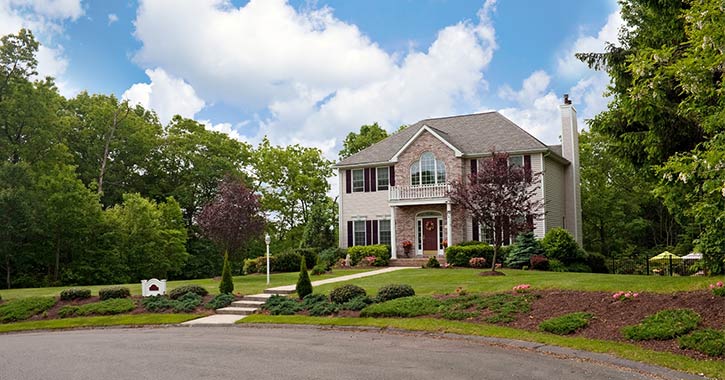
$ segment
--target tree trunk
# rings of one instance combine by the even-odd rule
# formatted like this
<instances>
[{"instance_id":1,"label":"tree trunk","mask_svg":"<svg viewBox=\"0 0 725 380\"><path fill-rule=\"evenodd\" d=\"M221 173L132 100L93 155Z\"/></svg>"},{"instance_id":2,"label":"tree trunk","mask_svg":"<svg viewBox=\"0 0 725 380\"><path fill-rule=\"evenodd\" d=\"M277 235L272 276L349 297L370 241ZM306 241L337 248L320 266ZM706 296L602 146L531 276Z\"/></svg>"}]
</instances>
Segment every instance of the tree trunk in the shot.
<instances>
[{"instance_id":1,"label":"tree trunk","mask_svg":"<svg viewBox=\"0 0 725 380\"><path fill-rule=\"evenodd\" d=\"M496 260L499 248L500 248L500 244L496 243L494 246L494 252L492 260L492 264L491 271L495 272Z\"/></svg>"}]
</instances>

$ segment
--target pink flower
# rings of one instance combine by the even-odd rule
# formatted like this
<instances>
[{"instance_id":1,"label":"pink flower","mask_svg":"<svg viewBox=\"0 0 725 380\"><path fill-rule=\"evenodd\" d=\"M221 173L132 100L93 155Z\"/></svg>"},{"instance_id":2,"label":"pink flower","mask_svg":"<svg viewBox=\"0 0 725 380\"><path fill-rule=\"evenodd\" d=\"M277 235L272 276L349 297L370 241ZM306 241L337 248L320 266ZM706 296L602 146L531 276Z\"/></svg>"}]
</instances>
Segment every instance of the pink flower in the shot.
<instances>
[{"instance_id":1,"label":"pink flower","mask_svg":"<svg viewBox=\"0 0 725 380\"><path fill-rule=\"evenodd\" d=\"M710 284L709 287L711 290L715 288L715 285L714 284Z\"/></svg>"},{"instance_id":2,"label":"pink flower","mask_svg":"<svg viewBox=\"0 0 725 380\"><path fill-rule=\"evenodd\" d=\"M619 294L618 293L614 293L616 294L613 294L612 298L615 299L619 298Z\"/></svg>"},{"instance_id":3,"label":"pink flower","mask_svg":"<svg viewBox=\"0 0 725 380\"><path fill-rule=\"evenodd\" d=\"M639 295L639 293L633 293L633 298L637 298Z\"/></svg>"},{"instance_id":4,"label":"pink flower","mask_svg":"<svg viewBox=\"0 0 725 380\"><path fill-rule=\"evenodd\" d=\"M722 281L718 281L717 284L718 287L723 287L724 285Z\"/></svg>"}]
</instances>

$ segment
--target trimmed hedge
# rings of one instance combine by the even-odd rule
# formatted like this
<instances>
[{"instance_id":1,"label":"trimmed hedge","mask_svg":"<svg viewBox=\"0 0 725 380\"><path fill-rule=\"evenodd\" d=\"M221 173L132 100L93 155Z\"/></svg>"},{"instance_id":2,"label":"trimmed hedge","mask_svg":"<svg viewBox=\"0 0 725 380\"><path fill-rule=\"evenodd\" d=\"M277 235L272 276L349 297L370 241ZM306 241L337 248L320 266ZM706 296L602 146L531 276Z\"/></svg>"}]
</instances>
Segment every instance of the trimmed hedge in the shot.
<instances>
[{"instance_id":1,"label":"trimmed hedge","mask_svg":"<svg viewBox=\"0 0 725 380\"><path fill-rule=\"evenodd\" d=\"M701 318L699 314L690 309L668 309L647 317L637 325L622 327L622 333L625 338L633 340L665 340L674 338L688 333L696 328L699 323Z\"/></svg>"},{"instance_id":2,"label":"trimmed hedge","mask_svg":"<svg viewBox=\"0 0 725 380\"><path fill-rule=\"evenodd\" d=\"M174 289L169 292L169 298L174 299L178 299L188 293L193 293L198 295L202 297L207 295L208 291L203 287L199 285L191 284L189 285L185 285Z\"/></svg>"},{"instance_id":3,"label":"trimmed hedge","mask_svg":"<svg viewBox=\"0 0 725 380\"><path fill-rule=\"evenodd\" d=\"M369 305L362 310L360 316L363 317L413 317L434 314L439 310L441 303L433 297L427 296L412 296L391 300L386 302Z\"/></svg>"},{"instance_id":4,"label":"trimmed hedge","mask_svg":"<svg viewBox=\"0 0 725 380\"><path fill-rule=\"evenodd\" d=\"M390 256L390 248L386 245L379 245L359 246L355 246L348 248L347 252L350 256L351 262L353 266L357 265L363 258L370 256L376 257L376 259L373 263L372 266L386 266L389 264Z\"/></svg>"},{"instance_id":5,"label":"trimmed hedge","mask_svg":"<svg viewBox=\"0 0 725 380\"><path fill-rule=\"evenodd\" d=\"M349 285L344 285L334 289L330 293L330 300L335 303L342 304L348 302L354 298L367 295L364 289L356 285L348 284Z\"/></svg>"},{"instance_id":6,"label":"trimmed hedge","mask_svg":"<svg viewBox=\"0 0 725 380\"><path fill-rule=\"evenodd\" d=\"M272 271L277 272L296 272L300 270L300 264L302 257L299 253L293 252L284 252L274 256L276 260L272 264ZM266 260L264 265L264 271L266 271Z\"/></svg>"},{"instance_id":7,"label":"trimmed hedge","mask_svg":"<svg viewBox=\"0 0 725 380\"><path fill-rule=\"evenodd\" d=\"M490 263L493 257L494 247L485 243L479 243L480 244L460 245L462 244L449 246L446 250L446 262L452 265L460 267L468 267L471 258L478 257L482 257L486 259L486 262ZM498 256L504 256L503 254Z\"/></svg>"},{"instance_id":8,"label":"trimmed hedge","mask_svg":"<svg viewBox=\"0 0 725 380\"><path fill-rule=\"evenodd\" d=\"M573 333L582 328L586 327L593 316L591 314L583 312L576 312L548 319L540 323L538 327L543 331L559 335L565 335Z\"/></svg>"},{"instance_id":9,"label":"trimmed hedge","mask_svg":"<svg viewBox=\"0 0 725 380\"><path fill-rule=\"evenodd\" d=\"M123 287L109 287L100 289L98 293L101 301L112 299L125 298L130 297L130 292L129 288Z\"/></svg>"},{"instance_id":10,"label":"trimmed hedge","mask_svg":"<svg viewBox=\"0 0 725 380\"><path fill-rule=\"evenodd\" d=\"M81 305L79 306L68 305L61 308L58 313L60 318L74 317L94 315L114 315L128 312L134 310L136 305L133 300L125 298L115 298L103 301Z\"/></svg>"},{"instance_id":11,"label":"trimmed hedge","mask_svg":"<svg viewBox=\"0 0 725 380\"><path fill-rule=\"evenodd\" d=\"M54 306L57 302L55 297L27 297L8 301L0 306L0 323L5 323L21 321L48 310Z\"/></svg>"},{"instance_id":12,"label":"trimmed hedge","mask_svg":"<svg viewBox=\"0 0 725 380\"><path fill-rule=\"evenodd\" d=\"M66 301L81 299L86 299L91 297L91 289L72 288L61 291L60 295L60 299Z\"/></svg>"},{"instance_id":13,"label":"trimmed hedge","mask_svg":"<svg viewBox=\"0 0 725 380\"><path fill-rule=\"evenodd\" d=\"M399 298L407 297L415 295L415 291L410 285L404 284L390 284L380 288L375 298L376 302L383 302Z\"/></svg>"}]
</instances>

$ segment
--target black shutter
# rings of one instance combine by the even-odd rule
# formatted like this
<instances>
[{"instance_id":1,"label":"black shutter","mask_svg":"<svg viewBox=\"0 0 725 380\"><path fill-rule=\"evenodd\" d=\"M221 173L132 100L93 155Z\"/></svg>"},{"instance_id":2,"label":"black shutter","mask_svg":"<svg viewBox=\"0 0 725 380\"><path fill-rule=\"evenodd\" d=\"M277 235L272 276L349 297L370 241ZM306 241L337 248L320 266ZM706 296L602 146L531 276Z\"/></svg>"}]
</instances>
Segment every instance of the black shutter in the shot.
<instances>
[{"instance_id":1,"label":"black shutter","mask_svg":"<svg viewBox=\"0 0 725 380\"><path fill-rule=\"evenodd\" d=\"M365 168L364 171L364 192L369 192L370 190L370 183L369 179L370 175L370 168Z\"/></svg>"},{"instance_id":2,"label":"black shutter","mask_svg":"<svg viewBox=\"0 0 725 380\"><path fill-rule=\"evenodd\" d=\"M379 228L379 221L377 220L373 220L372 223L372 243L374 244L378 244L379 242L378 236Z\"/></svg>"},{"instance_id":3,"label":"black shutter","mask_svg":"<svg viewBox=\"0 0 725 380\"><path fill-rule=\"evenodd\" d=\"M475 241L479 241L480 239L479 227L479 223L475 220L473 220L472 225L472 240Z\"/></svg>"},{"instance_id":4,"label":"black shutter","mask_svg":"<svg viewBox=\"0 0 725 380\"><path fill-rule=\"evenodd\" d=\"M346 193L351 193L352 181L352 176L351 172L353 172L349 169L345 171L346 183Z\"/></svg>"},{"instance_id":5,"label":"black shutter","mask_svg":"<svg viewBox=\"0 0 725 380\"><path fill-rule=\"evenodd\" d=\"M503 245L509 245L510 243L511 232L510 223L508 219L509 218L504 218L503 223Z\"/></svg>"},{"instance_id":6,"label":"black shutter","mask_svg":"<svg viewBox=\"0 0 725 380\"><path fill-rule=\"evenodd\" d=\"M524 167L525 171L526 179L527 182L531 181L532 177L531 168L531 156L529 155L525 155L524 158Z\"/></svg>"},{"instance_id":7,"label":"black shutter","mask_svg":"<svg viewBox=\"0 0 725 380\"><path fill-rule=\"evenodd\" d=\"M476 175L477 173L477 163L478 163L477 159L472 159L470 163L471 165L471 173L472 175Z\"/></svg>"},{"instance_id":8,"label":"black shutter","mask_svg":"<svg viewBox=\"0 0 725 380\"><path fill-rule=\"evenodd\" d=\"M533 215L528 215L526 216L527 230L533 231L534 227L534 220Z\"/></svg>"},{"instance_id":9,"label":"black shutter","mask_svg":"<svg viewBox=\"0 0 725 380\"><path fill-rule=\"evenodd\" d=\"M366 240L365 245L370 245L372 241L372 222L371 220L367 220L366 223Z\"/></svg>"},{"instance_id":10,"label":"black shutter","mask_svg":"<svg viewBox=\"0 0 725 380\"><path fill-rule=\"evenodd\" d=\"M375 192L377 187L376 174L377 168L371 168L370 173L370 190L371 192Z\"/></svg>"},{"instance_id":11,"label":"black shutter","mask_svg":"<svg viewBox=\"0 0 725 380\"><path fill-rule=\"evenodd\" d=\"M348 248L353 246L353 232L354 234L353 227L353 221L348 221L347 224L347 234Z\"/></svg>"},{"instance_id":12,"label":"black shutter","mask_svg":"<svg viewBox=\"0 0 725 380\"><path fill-rule=\"evenodd\" d=\"M389 186L395 186L395 168L394 166L390 166L389 169Z\"/></svg>"}]
</instances>

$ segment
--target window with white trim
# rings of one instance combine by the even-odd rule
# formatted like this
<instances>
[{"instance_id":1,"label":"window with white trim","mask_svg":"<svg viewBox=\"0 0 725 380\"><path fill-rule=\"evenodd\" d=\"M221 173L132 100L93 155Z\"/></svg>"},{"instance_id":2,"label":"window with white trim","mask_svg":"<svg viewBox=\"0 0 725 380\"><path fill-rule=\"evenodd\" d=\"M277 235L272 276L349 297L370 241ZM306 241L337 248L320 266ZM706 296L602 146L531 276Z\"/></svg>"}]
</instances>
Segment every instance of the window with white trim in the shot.
<instances>
[{"instance_id":1,"label":"window with white trim","mask_svg":"<svg viewBox=\"0 0 725 380\"><path fill-rule=\"evenodd\" d=\"M389 168L387 167L379 167L375 170L377 170L377 189L378 191L383 190L388 190L389 186Z\"/></svg>"},{"instance_id":2,"label":"window with white trim","mask_svg":"<svg viewBox=\"0 0 725 380\"><path fill-rule=\"evenodd\" d=\"M356 170L352 170L352 191L355 192L363 192L364 190L364 170L362 169L354 169Z\"/></svg>"},{"instance_id":3,"label":"window with white trim","mask_svg":"<svg viewBox=\"0 0 725 380\"><path fill-rule=\"evenodd\" d=\"M391 246L391 225L390 220L378 220L378 231L379 235L378 239L379 243L380 244Z\"/></svg>"},{"instance_id":4,"label":"window with white trim","mask_svg":"<svg viewBox=\"0 0 725 380\"><path fill-rule=\"evenodd\" d=\"M487 243L492 245L495 243L494 238L494 232L492 228L487 227L482 224L479 224L479 241Z\"/></svg>"},{"instance_id":5,"label":"window with white trim","mask_svg":"<svg viewBox=\"0 0 725 380\"><path fill-rule=\"evenodd\" d=\"M353 222L353 246L366 245L366 220L357 220Z\"/></svg>"},{"instance_id":6,"label":"window with white trim","mask_svg":"<svg viewBox=\"0 0 725 380\"><path fill-rule=\"evenodd\" d=\"M524 157L521 155L517 155L513 156L509 156L508 160L510 165L523 168L524 166Z\"/></svg>"},{"instance_id":7,"label":"window with white trim","mask_svg":"<svg viewBox=\"0 0 725 380\"><path fill-rule=\"evenodd\" d=\"M432 152L426 152L421 155L420 159L412 164L410 168L410 182L412 186L439 184L445 183L446 179L446 170L444 162L436 158Z\"/></svg>"}]
</instances>

